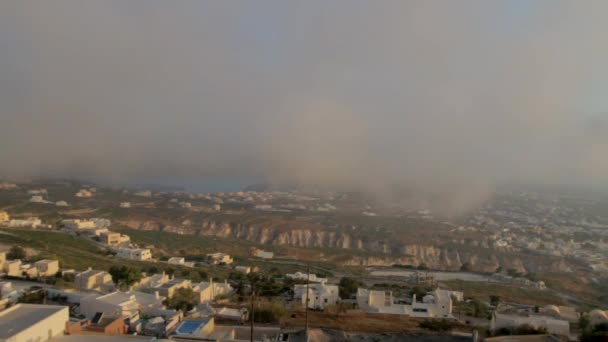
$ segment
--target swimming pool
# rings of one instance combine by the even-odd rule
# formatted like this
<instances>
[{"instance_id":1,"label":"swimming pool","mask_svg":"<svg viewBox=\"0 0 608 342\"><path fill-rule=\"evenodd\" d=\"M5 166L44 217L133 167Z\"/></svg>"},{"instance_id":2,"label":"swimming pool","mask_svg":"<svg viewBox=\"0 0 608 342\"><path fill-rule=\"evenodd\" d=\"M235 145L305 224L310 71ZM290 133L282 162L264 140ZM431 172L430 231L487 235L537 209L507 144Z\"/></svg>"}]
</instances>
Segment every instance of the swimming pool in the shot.
<instances>
[{"instance_id":1,"label":"swimming pool","mask_svg":"<svg viewBox=\"0 0 608 342\"><path fill-rule=\"evenodd\" d=\"M197 335L202 328L206 325L207 321L194 321L186 320L181 323L176 330L176 333L180 335Z\"/></svg>"}]
</instances>

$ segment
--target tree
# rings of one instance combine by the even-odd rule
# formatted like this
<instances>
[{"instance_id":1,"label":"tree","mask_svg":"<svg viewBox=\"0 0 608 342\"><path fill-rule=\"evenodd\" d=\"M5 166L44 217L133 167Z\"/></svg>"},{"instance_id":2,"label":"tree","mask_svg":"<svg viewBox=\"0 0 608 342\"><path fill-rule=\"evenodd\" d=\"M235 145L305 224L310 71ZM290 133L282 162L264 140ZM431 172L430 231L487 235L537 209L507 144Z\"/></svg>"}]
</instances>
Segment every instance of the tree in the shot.
<instances>
[{"instance_id":1,"label":"tree","mask_svg":"<svg viewBox=\"0 0 608 342\"><path fill-rule=\"evenodd\" d=\"M196 304L195 294L191 288L179 288L173 295L170 299L166 300L166 304L168 308L174 309L176 310L180 310L184 312L192 310Z\"/></svg>"},{"instance_id":2,"label":"tree","mask_svg":"<svg viewBox=\"0 0 608 342\"><path fill-rule=\"evenodd\" d=\"M8 260L25 259L27 255L25 250L21 247L16 245L12 246L6 256Z\"/></svg>"},{"instance_id":3,"label":"tree","mask_svg":"<svg viewBox=\"0 0 608 342\"><path fill-rule=\"evenodd\" d=\"M587 329L582 333L581 338L581 342L604 341L608 338L608 323L600 323L590 328L592 329Z\"/></svg>"},{"instance_id":4,"label":"tree","mask_svg":"<svg viewBox=\"0 0 608 342\"><path fill-rule=\"evenodd\" d=\"M124 265L119 267L117 266L112 266L109 271L110 275L111 275L113 280L120 288L129 287L140 281L142 277L141 271L137 268L125 266Z\"/></svg>"},{"instance_id":5,"label":"tree","mask_svg":"<svg viewBox=\"0 0 608 342\"><path fill-rule=\"evenodd\" d=\"M495 307L497 307L499 305L500 301L500 296L496 295L490 295L490 304Z\"/></svg>"},{"instance_id":6,"label":"tree","mask_svg":"<svg viewBox=\"0 0 608 342\"><path fill-rule=\"evenodd\" d=\"M357 292L358 288L363 285L363 283L355 279L347 277L342 277L339 283L339 294L340 298L345 299L349 299L353 297Z\"/></svg>"},{"instance_id":7,"label":"tree","mask_svg":"<svg viewBox=\"0 0 608 342\"><path fill-rule=\"evenodd\" d=\"M487 304L483 302L476 298L471 299L471 304L473 308L473 316L476 317L487 317L489 314L488 308Z\"/></svg>"},{"instance_id":8,"label":"tree","mask_svg":"<svg viewBox=\"0 0 608 342\"><path fill-rule=\"evenodd\" d=\"M429 291L430 289L426 287L418 285L417 285L410 289L410 297L414 295L416 295L417 300L421 300Z\"/></svg>"},{"instance_id":9,"label":"tree","mask_svg":"<svg viewBox=\"0 0 608 342\"><path fill-rule=\"evenodd\" d=\"M470 263L468 262L466 262L461 266L460 271L471 271L472 269L472 267Z\"/></svg>"}]
</instances>

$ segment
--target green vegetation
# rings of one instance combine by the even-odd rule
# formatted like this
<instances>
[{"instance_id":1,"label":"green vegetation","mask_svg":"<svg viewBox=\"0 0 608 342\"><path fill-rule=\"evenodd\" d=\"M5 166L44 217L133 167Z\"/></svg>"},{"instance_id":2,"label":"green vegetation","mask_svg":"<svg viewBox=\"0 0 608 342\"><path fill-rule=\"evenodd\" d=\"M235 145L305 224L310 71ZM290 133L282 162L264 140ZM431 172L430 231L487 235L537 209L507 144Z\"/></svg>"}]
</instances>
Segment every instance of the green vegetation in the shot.
<instances>
[{"instance_id":1,"label":"green vegetation","mask_svg":"<svg viewBox=\"0 0 608 342\"><path fill-rule=\"evenodd\" d=\"M353 297L357 292L358 288L363 286L363 283L355 279L347 277L342 277L339 283L339 297L345 299L349 299Z\"/></svg>"},{"instance_id":2,"label":"green vegetation","mask_svg":"<svg viewBox=\"0 0 608 342\"><path fill-rule=\"evenodd\" d=\"M587 327L587 329L584 329L580 340L582 342L587 342L604 340L608 339L608 323L601 323L591 327Z\"/></svg>"},{"instance_id":3,"label":"green vegetation","mask_svg":"<svg viewBox=\"0 0 608 342\"><path fill-rule=\"evenodd\" d=\"M494 336L517 335L538 335L547 334L547 330L542 327L536 328L530 325L522 325L517 327L511 328L501 328L495 331L493 335Z\"/></svg>"},{"instance_id":4,"label":"green vegetation","mask_svg":"<svg viewBox=\"0 0 608 342\"><path fill-rule=\"evenodd\" d=\"M40 253L33 259L46 258L59 260L61 267L79 270L85 270L89 267L102 270L108 270L113 266L126 266L138 269L143 272L156 273L164 271L170 275L193 274L198 276L194 280L212 277L216 279L225 279L229 271L228 268L211 266L192 268L161 263L145 262L120 259L113 257L109 251L100 247L90 240L83 238L58 232L21 229L1 229L0 242L7 244L31 248Z\"/></svg>"},{"instance_id":5,"label":"green vegetation","mask_svg":"<svg viewBox=\"0 0 608 342\"><path fill-rule=\"evenodd\" d=\"M142 275L140 269L122 265L124 266L114 266L110 267L109 272L115 284L117 284L120 289L127 289L138 282L142 279Z\"/></svg>"},{"instance_id":6,"label":"green vegetation","mask_svg":"<svg viewBox=\"0 0 608 342\"><path fill-rule=\"evenodd\" d=\"M464 282L457 280L451 280L447 281L442 281L441 285L452 290L461 290L465 283L464 292L465 296L480 299L486 301L493 295L499 296L502 302L511 302L534 305L545 305L550 304L559 305L563 305L564 301L560 296L549 290L539 290L531 288L524 288L513 285L488 282L474 282L470 281Z\"/></svg>"},{"instance_id":7,"label":"green vegetation","mask_svg":"<svg viewBox=\"0 0 608 342\"><path fill-rule=\"evenodd\" d=\"M183 311L184 312L192 310L196 304L195 294L191 288L180 288L175 292L171 298L166 300L165 304L169 308Z\"/></svg>"},{"instance_id":8,"label":"green vegetation","mask_svg":"<svg viewBox=\"0 0 608 342\"><path fill-rule=\"evenodd\" d=\"M491 314L489 306L484 302L476 298L474 298L468 301L458 302L454 303L454 307L453 312L459 314L464 314L470 316L481 318L486 318L490 319Z\"/></svg>"},{"instance_id":9,"label":"green vegetation","mask_svg":"<svg viewBox=\"0 0 608 342\"><path fill-rule=\"evenodd\" d=\"M262 302L257 302L254 310L253 317L254 322L261 323L278 323L287 316L288 312L283 303L279 301L264 301Z\"/></svg>"},{"instance_id":10,"label":"green vegetation","mask_svg":"<svg viewBox=\"0 0 608 342\"><path fill-rule=\"evenodd\" d=\"M421 328L433 331L438 331L443 332L452 330L456 325L456 323L455 322L444 319L439 320L435 319L430 319L432 320L426 320L420 323L419 326Z\"/></svg>"},{"instance_id":11,"label":"green vegetation","mask_svg":"<svg viewBox=\"0 0 608 342\"><path fill-rule=\"evenodd\" d=\"M25 250L22 248L18 246L12 246L8 253L6 255L7 259L11 260L18 259L25 259L27 255Z\"/></svg>"}]
</instances>

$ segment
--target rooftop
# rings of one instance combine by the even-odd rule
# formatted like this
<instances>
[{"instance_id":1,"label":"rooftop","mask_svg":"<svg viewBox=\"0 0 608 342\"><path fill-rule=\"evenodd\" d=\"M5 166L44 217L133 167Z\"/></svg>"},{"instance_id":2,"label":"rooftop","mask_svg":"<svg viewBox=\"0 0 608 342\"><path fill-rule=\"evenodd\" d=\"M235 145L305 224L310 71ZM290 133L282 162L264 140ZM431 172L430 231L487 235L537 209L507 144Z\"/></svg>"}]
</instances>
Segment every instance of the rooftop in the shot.
<instances>
[{"instance_id":1,"label":"rooftop","mask_svg":"<svg viewBox=\"0 0 608 342\"><path fill-rule=\"evenodd\" d=\"M26 304L18 304L10 308L0 312L0 339L6 339L35 324L54 314L63 310L66 310L66 316L68 315L67 312L69 310L67 306L48 305Z\"/></svg>"}]
</instances>

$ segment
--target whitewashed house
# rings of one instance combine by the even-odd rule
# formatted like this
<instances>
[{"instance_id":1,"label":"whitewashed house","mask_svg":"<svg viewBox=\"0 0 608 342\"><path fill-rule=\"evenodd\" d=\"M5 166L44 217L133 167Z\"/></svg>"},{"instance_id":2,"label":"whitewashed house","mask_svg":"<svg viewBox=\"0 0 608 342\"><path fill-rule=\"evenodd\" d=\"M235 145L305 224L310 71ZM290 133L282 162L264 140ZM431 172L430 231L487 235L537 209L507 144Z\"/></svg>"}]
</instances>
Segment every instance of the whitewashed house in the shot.
<instances>
[{"instance_id":1,"label":"whitewashed house","mask_svg":"<svg viewBox=\"0 0 608 342\"><path fill-rule=\"evenodd\" d=\"M317 283L313 284L302 284L294 285L294 298L301 301L302 305L306 306L307 292L306 290L308 286L308 308L322 310L329 305L337 304L340 300L339 293L339 289L337 285L328 285L324 283Z\"/></svg>"}]
</instances>

